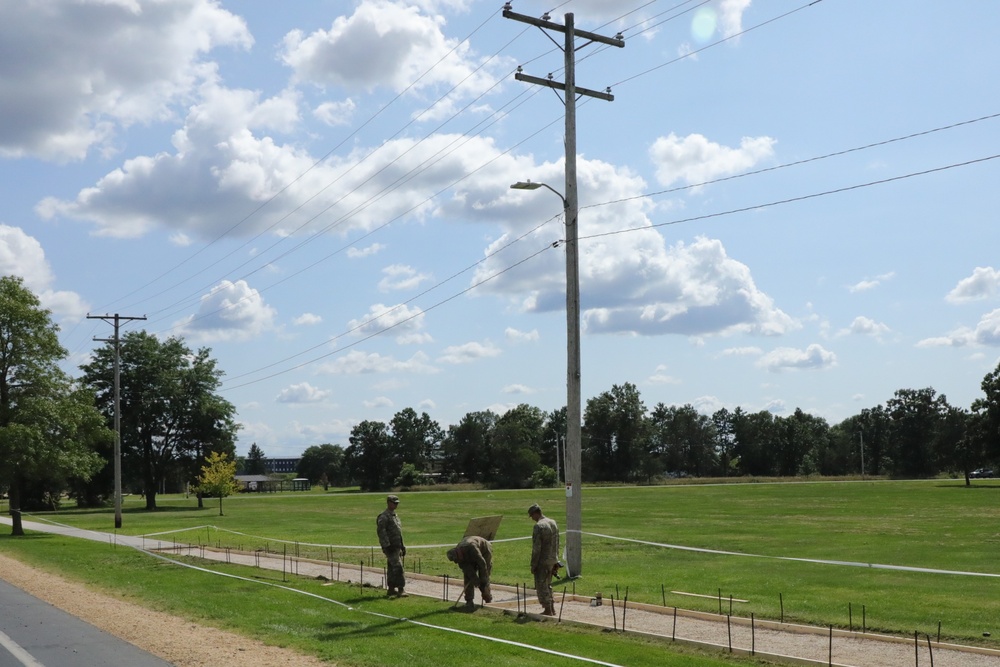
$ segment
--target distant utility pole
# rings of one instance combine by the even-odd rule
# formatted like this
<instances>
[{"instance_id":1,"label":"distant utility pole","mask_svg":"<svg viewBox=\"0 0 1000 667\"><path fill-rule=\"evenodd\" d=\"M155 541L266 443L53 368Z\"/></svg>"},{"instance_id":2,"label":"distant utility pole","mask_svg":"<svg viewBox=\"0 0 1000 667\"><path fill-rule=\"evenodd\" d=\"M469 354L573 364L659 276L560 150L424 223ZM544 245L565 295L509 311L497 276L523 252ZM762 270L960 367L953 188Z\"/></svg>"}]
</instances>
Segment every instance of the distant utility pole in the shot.
<instances>
[{"instance_id":1,"label":"distant utility pole","mask_svg":"<svg viewBox=\"0 0 1000 667\"><path fill-rule=\"evenodd\" d=\"M576 102L579 96L587 96L610 101L614 99L609 90L602 92L576 87L575 78L576 36L588 40L581 48L595 42L624 48L624 41L620 33L613 38L575 29L573 12L565 14L565 26L551 22L547 12L540 19L512 12L508 1L503 8L503 17L536 26L541 29L564 33L565 83L554 82L551 74L545 79L524 74L519 66L515 76L517 80L544 86L563 91L565 111L565 191L567 339L567 410L565 467L567 504L566 509L566 553L568 574L574 578L582 573L582 514L581 371L578 230L578 205L576 154Z\"/></svg>"},{"instance_id":2,"label":"distant utility pole","mask_svg":"<svg viewBox=\"0 0 1000 667\"><path fill-rule=\"evenodd\" d=\"M122 526L121 454L120 417L120 339L119 334L121 321L140 320L146 320L146 316L122 316L116 313L112 315L87 315L87 319L101 319L114 326L114 337L110 339L93 338L99 342L111 342L114 346L114 427L115 434L114 451L114 486L115 528L119 530Z\"/></svg>"}]
</instances>

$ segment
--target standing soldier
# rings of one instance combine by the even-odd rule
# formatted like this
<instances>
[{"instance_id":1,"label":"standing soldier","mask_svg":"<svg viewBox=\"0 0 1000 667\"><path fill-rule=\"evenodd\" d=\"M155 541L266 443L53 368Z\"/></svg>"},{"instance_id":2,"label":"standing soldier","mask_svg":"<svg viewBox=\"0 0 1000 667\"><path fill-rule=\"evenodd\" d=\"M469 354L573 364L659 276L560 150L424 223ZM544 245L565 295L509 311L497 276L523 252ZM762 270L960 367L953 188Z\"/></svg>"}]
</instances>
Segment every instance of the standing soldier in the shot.
<instances>
[{"instance_id":1,"label":"standing soldier","mask_svg":"<svg viewBox=\"0 0 1000 667\"><path fill-rule=\"evenodd\" d=\"M482 537L473 535L465 537L459 542L457 546L447 551L447 558L452 562L458 564L464 574L464 594L467 608L474 608L474 590L479 587L484 604L492 602L492 597L490 587L490 578L492 567L492 545L488 540Z\"/></svg>"},{"instance_id":2,"label":"standing soldier","mask_svg":"<svg viewBox=\"0 0 1000 667\"><path fill-rule=\"evenodd\" d=\"M556 522L544 516L539 504L533 504L528 510L528 514L535 523L532 536L531 572L533 573L536 593L539 602L543 607L543 615L551 616L555 615L553 594L551 584L552 578L558 562L559 544L559 530Z\"/></svg>"},{"instance_id":3,"label":"standing soldier","mask_svg":"<svg viewBox=\"0 0 1000 667\"><path fill-rule=\"evenodd\" d=\"M387 495L387 508L377 518L377 532L381 548L387 559L387 596L406 597L405 588L405 580L402 559L406 553L401 530L401 523L395 511L400 501L397 495Z\"/></svg>"}]
</instances>

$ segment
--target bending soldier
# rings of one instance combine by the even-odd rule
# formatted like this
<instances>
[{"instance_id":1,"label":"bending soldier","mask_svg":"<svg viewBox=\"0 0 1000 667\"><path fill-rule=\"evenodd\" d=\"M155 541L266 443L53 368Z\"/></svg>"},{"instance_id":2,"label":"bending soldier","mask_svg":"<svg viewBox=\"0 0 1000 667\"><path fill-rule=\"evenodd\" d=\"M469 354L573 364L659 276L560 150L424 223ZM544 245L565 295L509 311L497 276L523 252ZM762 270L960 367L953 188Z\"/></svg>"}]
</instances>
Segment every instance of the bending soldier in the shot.
<instances>
[{"instance_id":1,"label":"bending soldier","mask_svg":"<svg viewBox=\"0 0 1000 667\"><path fill-rule=\"evenodd\" d=\"M480 590L484 604L492 602L492 596L490 586L490 578L492 567L492 544L484 538L479 536L469 536L463 538L456 547L449 550L446 555L449 560L460 566L464 576L464 594L467 608L474 607L474 594L476 587Z\"/></svg>"}]
</instances>

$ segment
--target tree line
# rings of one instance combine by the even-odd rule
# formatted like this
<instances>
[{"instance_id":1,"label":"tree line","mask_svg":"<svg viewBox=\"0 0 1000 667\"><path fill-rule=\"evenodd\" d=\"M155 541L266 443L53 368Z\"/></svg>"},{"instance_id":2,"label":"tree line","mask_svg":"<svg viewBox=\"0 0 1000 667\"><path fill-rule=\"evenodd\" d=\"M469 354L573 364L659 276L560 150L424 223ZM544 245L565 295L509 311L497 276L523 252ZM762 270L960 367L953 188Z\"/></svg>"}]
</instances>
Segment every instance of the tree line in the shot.
<instances>
[{"instance_id":1,"label":"tree line","mask_svg":"<svg viewBox=\"0 0 1000 667\"><path fill-rule=\"evenodd\" d=\"M21 534L20 510L55 508L67 491L81 506L99 506L113 500L115 359L118 355L120 384L120 443L123 490L144 495L146 510L156 510L156 494L196 483L207 460L235 459L236 408L217 393L223 373L207 348L192 350L178 337L161 340L145 331L133 331L97 349L75 379L59 368L69 354L58 342L58 327L19 277L0 277L0 492L8 493L15 534ZM983 395L967 408L953 406L932 388L897 390L891 399L834 425L798 409L788 416L723 409L707 416L690 405L646 407L636 386L625 382L587 401L583 416L582 467L584 481L648 483L670 476L880 475L918 477L947 473L968 475L974 468L1000 460L1000 365L982 380ZM368 491L443 481L507 488L556 485L560 479L566 408L550 412L523 403L501 414L487 410L468 413L445 430L426 413L404 408L388 422L365 420L353 427L346 446L328 443L306 449L298 474L325 485L357 485ZM255 442L243 463L248 472L263 472L263 453Z\"/></svg>"},{"instance_id":2,"label":"tree line","mask_svg":"<svg viewBox=\"0 0 1000 667\"><path fill-rule=\"evenodd\" d=\"M648 410L635 384L617 385L586 402L582 427L582 476L588 482L651 483L671 477L864 475L914 478L950 474L969 476L974 469L1000 459L1000 365L982 381L983 396L966 409L953 406L932 388L897 390L889 400L833 425L798 408L788 416L723 408L707 416L690 405L677 406L660 403ZM306 449L299 469L299 475L336 484L357 483L365 491L446 481L471 483L500 488L550 486L558 483L565 429L565 408L549 413L524 403L502 414L486 411L471 412L445 430L427 415L406 407L387 423L366 420L352 429L348 446L325 444Z\"/></svg>"}]
</instances>

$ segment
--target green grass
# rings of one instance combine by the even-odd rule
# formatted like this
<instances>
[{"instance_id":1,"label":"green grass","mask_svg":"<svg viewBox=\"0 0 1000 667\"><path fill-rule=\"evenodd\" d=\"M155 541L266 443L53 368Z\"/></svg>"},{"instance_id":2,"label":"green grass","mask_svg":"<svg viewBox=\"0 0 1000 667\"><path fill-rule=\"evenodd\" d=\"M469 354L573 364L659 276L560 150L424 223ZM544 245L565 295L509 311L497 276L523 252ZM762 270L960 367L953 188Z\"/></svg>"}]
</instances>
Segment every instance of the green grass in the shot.
<instances>
[{"instance_id":1,"label":"green grass","mask_svg":"<svg viewBox=\"0 0 1000 667\"><path fill-rule=\"evenodd\" d=\"M214 563L210 569L245 578L227 578L166 563L129 548L45 534L33 534L25 538L0 537L1 552L156 609L227 630L240 632L273 645L295 649L347 667L398 665L428 667L484 660L497 667L578 665L580 661L486 640L483 636L542 647L553 651L626 665L680 667L722 667L765 663L734 659L717 653L704 653L638 637L550 623L540 623L488 611L471 614L453 611L448 603L417 597L388 601L380 591L336 583L326 586L316 580L294 578L286 583L278 573ZM407 619L430 627L400 620L402 615ZM479 638L458 633L475 633Z\"/></svg>"},{"instance_id":2,"label":"green grass","mask_svg":"<svg viewBox=\"0 0 1000 667\"><path fill-rule=\"evenodd\" d=\"M583 535L583 577L567 588L585 596L600 592L639 601L718 612L719 600L675 595L671 591L723 596L723 611L729 611L729 596L750 601L732 605L734 614L848 628L850 607L857 628L864 614L868 629L910 635L915 631L935 636L941 622L942 639L1000 647L1000 579L818 564L779 558L821 559L1000 574L1000 481L980 480L967 489L961 481L939 480L927 482L836 482L584 488L583 531L641 541L767 556L762 558L701 553ZM277 550L349 562L368 561L375 538L374 517L385 506L382 494L320 492L311 494L243 495L225 499L223 517L212 500L200 511L192 498L160 496L161 511L145 513L138 498L127 498L122 532L135 535L183 529L187 532L163 536L190 543ZM531 535L526 507L536 501L565 529L564 498L561 489L526 491L470 491L403 493L399 511L409 549L406 567L430 574L457 574L440 549L420 546L457 543L470 517L504 514L495 549L494 581L510 584L528 582L529 539L502 541ZM36 517L107 532L113 525L113 513L68 511ZM359 548L308 547L309 543Z\"/></svg>"}]
</instances>

